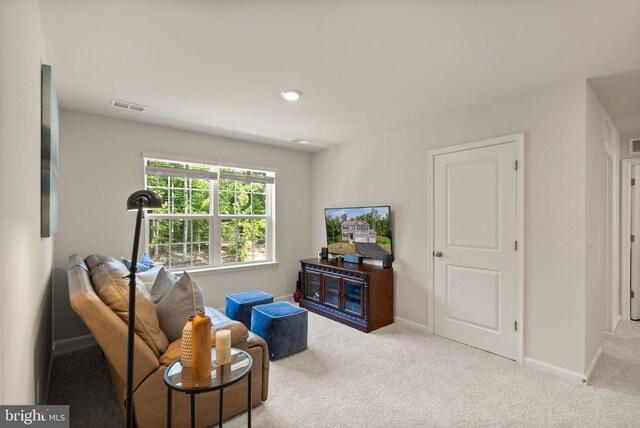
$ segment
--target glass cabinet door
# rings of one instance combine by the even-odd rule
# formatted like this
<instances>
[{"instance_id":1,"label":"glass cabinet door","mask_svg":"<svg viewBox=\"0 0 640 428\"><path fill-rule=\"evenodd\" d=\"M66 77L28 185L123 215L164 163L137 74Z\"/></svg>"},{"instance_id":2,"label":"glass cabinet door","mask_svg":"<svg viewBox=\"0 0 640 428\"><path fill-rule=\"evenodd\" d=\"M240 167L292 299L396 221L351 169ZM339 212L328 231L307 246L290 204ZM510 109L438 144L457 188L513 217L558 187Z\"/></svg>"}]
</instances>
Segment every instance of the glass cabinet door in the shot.
<instances>
[{"instance_id":1,"label":"glass cabinet door","mask_svg":"<svg viewBox=\"0 0 640 428\"><path fill-rule=\"evenodd\" d=\"M340 283L341 279L342 278L324 274L324 304L339 309Z\"/></svg>"},{"instance_id":2,"label":"glass cabinet door","mask_svg":"<svg viewBox=\"0 0 640 428\"><path fill-rule=\"evenodd\" d=\"M349 279L345 279L344 282L344 311L358 316L362 317L364 313L364 283L359 281Z\"/></svg>"},{"instance_id":3,"label":"glass cabinet door","mask_svg":"<svg viewBox=\"0 0 640 428\"><path fill-rule=\"evenodd\" d=\"M304 294L305 298L312 300L318 301L320 300L321 278L321 274L315 272L309 271L305 271L305 285Z\"/></svg>"}]
</instances>

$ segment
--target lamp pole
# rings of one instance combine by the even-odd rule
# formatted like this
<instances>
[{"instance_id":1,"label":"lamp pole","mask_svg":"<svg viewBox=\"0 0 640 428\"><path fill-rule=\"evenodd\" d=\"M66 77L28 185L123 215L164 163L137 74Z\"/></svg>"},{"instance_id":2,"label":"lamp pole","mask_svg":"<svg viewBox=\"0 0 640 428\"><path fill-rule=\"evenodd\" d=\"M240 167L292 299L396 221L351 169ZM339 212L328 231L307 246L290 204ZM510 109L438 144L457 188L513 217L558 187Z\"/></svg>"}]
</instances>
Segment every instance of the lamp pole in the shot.
<instances>
[{"instance_id":1,"label":"lamp pole","mask_svg":"<svg viewBox=\"0 0 640 428\"><path fill-rule=\"evenodd\" d=\"M134 362L135 317L136 277L138 253L143 210L147 209L162 208L162 201L158 195L150 191L143 190L135 192L128 198L127 205L127 210L137 210L136 222L131 262L128 278L129 278L129 301L128 324L128 344L127 369L126 410L126 428L133 428L133 384Z\"/></svg>"}]
</instances>

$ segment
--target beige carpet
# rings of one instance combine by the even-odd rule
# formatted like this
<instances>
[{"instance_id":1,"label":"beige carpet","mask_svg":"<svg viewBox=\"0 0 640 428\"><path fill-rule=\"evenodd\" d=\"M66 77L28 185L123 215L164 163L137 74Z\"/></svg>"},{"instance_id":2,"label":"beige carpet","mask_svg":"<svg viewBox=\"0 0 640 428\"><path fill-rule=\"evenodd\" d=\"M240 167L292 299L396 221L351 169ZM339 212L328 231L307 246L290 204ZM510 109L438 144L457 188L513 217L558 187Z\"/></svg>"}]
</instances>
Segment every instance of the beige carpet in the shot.
<instances>
[{"instance_id":1,"label":"beige carpet","mask_svg":"<svg viewBox=\"0 0 640 428\"><path fill-rule=\"evenodd\" d=\"M519 365L509 360L471 347L395 324L366 334L311 313L309 319L309 348L305 351L271 363L269 399L253 411L253 427L392 427L481 426L640 427L640 323L623 322L615 334L607 335L605 353L593 376L593 385L580 386ZM229 427L246 427L246 415L241 415L224 424Z\"/></svg>"}]
</instances>

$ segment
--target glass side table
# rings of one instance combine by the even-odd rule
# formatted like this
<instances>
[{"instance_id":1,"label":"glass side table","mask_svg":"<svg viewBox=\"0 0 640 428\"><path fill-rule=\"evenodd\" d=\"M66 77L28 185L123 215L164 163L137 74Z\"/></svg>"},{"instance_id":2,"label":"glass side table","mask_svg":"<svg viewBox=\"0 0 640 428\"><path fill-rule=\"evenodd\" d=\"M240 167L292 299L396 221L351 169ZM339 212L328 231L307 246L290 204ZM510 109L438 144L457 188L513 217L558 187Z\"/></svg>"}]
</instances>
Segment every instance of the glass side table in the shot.
<instances>
[{"instance_id":1,"label":"glass side table","mask_svg":"<svg viewBox=\"0 0 640 428\"><path fill-rule=\"evenodd\" d=\"M223 403L223 392L224 388L234 384L248 376L247 408L248 427L251 427L251 378L252 358L247 352L231 347L231 362L223 365L216 365L216 350L212 347L212 369L210 377L194 380L191 376L191 368L183 368L179 359L169 365L164 373L164 381L168 388L167 401L167 427L171 428L172 418L172 390L189 394L191 405L191 427L195 427L196 411L195 396L201 393L219 390L219 426L222 427Z\"/></svg>"}]
</instances>

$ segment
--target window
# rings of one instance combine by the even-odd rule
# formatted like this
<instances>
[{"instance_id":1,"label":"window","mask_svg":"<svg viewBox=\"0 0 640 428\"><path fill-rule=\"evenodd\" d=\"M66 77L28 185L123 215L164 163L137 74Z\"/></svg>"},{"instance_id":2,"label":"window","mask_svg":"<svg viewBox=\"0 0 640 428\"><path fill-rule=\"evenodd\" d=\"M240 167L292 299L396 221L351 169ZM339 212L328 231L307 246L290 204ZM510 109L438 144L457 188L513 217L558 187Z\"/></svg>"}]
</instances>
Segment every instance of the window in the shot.
<instances>
[{"instance_id":1,"label":"window","mask_svg":"<svg viewBox=\"0 0 640 428\"><path fill-rule=\"evenodd\" d=\"M273 235L274 213L272 199L275 183L275 172L225 166L190 163L170 160L145 158L146 188L157 193L163 201L163 209L147 212L147 251L151 258L171 269L195 269L247 263L256 263L273 261L274 240Z\"/></svg>"}]
</instances>

